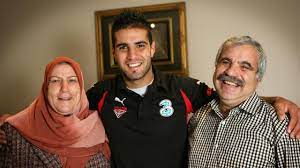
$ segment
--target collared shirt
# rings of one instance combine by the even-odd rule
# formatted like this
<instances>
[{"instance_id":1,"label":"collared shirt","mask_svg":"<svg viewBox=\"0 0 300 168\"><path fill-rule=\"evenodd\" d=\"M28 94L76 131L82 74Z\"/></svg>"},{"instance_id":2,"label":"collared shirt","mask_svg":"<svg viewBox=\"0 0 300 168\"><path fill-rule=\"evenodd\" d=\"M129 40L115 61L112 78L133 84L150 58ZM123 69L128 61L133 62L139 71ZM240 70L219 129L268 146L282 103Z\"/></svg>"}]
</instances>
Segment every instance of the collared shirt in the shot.
<instances>
[{"instance_id":1,"label":"collared shirt","mask_svg":"<svg viewBox=\"0 0 300 168\"><path fill-rule=\"evenodd\" d=\"M293 168L300 167L300 140L290 139L286 132L288 121L287 117L284 121L279 121L279 120L273 107L260 99L256 93L255 93L237 107L230 110L228 117L224 118L218 107L218 100L215 99L197 111L190 121L189 136L190 147L189 156L189 167L247 167L286 167Z\"/></svg>"}]
</instances>

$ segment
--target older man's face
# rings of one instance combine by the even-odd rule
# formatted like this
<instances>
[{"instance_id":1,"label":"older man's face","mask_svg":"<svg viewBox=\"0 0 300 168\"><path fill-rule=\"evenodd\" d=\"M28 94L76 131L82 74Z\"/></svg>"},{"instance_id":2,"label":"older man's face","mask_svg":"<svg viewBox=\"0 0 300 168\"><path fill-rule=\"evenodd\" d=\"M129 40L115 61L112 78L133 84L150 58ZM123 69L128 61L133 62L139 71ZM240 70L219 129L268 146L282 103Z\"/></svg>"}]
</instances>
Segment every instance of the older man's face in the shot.
<instances>
[{"instance_id":1,"label":"older man's face","mask_svg":"<svg viewBox=\"0 0 300 168\"><path fill-rule=\"evenodd\" d=\"M256 74L258 67L258 62L259 58L258 54L256 50L253 46L249 45L243 45L239 46L228 47L224 50L217 63L214 74L213 79L214 85L222 103L230 107L236 106L247 99L255 91L259 81Z\"/></svg>"}]
</instances>

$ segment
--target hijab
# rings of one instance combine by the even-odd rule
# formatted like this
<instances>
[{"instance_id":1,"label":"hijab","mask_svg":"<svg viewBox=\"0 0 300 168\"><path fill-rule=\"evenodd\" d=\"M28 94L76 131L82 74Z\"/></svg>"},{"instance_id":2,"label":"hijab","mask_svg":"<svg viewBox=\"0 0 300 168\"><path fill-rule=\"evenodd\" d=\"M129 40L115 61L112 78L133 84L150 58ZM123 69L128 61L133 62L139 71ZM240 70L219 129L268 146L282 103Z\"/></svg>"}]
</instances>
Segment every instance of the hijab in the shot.
<instances>
[{"instance_id":1,"label":"hijab","mask_svg":"<svg viewBox=\"0 0 300 168\"><path fill-rule=\"evenodd\" d=\"M6 121L18 130L22 136L30 142L44 151L58 155L63 166L64 167L84 167L86 163L92 156L101 151L103 151L106 157L109 157L107 144L105 142L105 132L101 121L96 111L90 111L88 105L88 100L85 92L82 72L78 63L67 57L57 57L46 66L44 80L41 91L37 98L33 102L32 104L22 111L13 116L8 118ZM51 73L56 65L61 64L62 63L66 63L72 67L77 77L81 92L79 103L76 106L77 111L71 115L65 116L57 113L50 105L47 99L47 91Z\"/></svg>"}]
</instances>

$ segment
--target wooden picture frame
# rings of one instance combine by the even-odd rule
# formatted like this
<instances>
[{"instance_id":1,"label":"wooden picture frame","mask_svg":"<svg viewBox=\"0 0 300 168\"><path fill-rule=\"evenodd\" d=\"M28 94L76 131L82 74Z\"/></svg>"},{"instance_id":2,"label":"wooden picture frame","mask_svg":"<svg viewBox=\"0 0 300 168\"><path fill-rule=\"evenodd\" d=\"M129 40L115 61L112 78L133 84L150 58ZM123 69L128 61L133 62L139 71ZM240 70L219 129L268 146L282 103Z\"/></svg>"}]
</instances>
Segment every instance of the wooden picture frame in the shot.
<instances>
[{"instance_id":1,"label":"wooden picture frame","mask_svg":"<svg viewBox=\"0 0 300 168\"><path fill-rule=\"evenodd\" d=\"M111 32L114 17L126 9L134 9L142 12L150 23L155 26L152 30L152 36L156 43L156 51L152 60L153 65L157 67L160 70L169 73L173 73L184 76L188 76L187 53L186 38L185 3L181 2L177 3L162 4L146 6L99 11L95 11L96 27L96 42L98 66L98 76L99 80L106 79L114 77L118 73L120 73L118 66L113 57L113 52Z\"/></svg>"}]
</instances>

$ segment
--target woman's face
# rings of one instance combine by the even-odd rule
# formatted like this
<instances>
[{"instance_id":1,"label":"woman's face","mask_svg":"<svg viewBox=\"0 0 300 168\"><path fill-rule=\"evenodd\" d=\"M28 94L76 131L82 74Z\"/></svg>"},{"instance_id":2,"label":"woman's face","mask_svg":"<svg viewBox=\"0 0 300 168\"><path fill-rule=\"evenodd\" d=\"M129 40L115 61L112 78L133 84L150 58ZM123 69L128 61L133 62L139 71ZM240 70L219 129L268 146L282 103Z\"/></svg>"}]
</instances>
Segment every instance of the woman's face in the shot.
<instances>
[{"instance_id":1,"label":"woman's face","mask_svg":"<svg viewBox=\"0 0 300 168\"><path fill-rule=\"evenodd\" d=\"M65 115L73 114L74 113L78 112L79 108L80 94L81 93L78 79L75 72L71 66L70 65L66 63L61 63L63 64L57 64L53 69L50 75L50 79L48 85L47 97L49 103L53 109L55 111L60 114Z\"/></svg>"}]
</instances>

